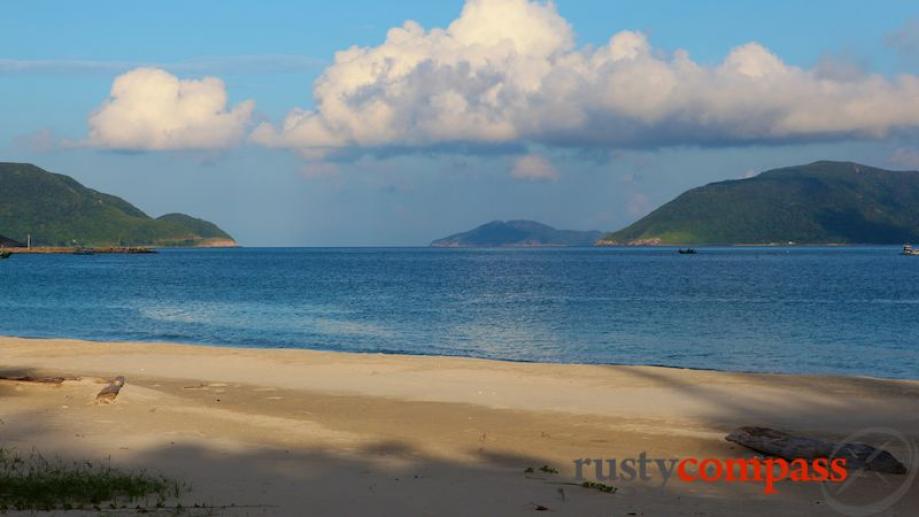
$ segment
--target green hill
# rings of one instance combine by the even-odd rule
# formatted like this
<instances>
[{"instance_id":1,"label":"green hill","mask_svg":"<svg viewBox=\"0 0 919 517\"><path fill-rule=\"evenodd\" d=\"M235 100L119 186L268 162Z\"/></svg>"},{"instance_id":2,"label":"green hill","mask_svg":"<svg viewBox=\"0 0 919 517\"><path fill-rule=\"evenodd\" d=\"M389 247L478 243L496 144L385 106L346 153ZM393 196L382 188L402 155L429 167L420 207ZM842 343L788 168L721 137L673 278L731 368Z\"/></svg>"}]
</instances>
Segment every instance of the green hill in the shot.
<instances>
[{"instance_id":1,"label":"green hill","mask_svg":"<svg viewBox=\"0 0 919 517\"><path fill-rule=\"evenodd\" d=\"M631 244L689 244L846 243L901 244L905 242L919 242L919 171L889 171L849 162L820 161L811 164L771 170L748 179L718 182L690 190L625 229L604 236L599 245Z\"/></svg>"},{"instance_id":2,"label":"green hill","mask_svg":"<svg viewBox=\"0 0 919 517\"><path fill-rule=\"evenodd\" d=\"M565 246L591 246L600 236L601 232L589 231L559 230L538 222L522 220L512 221L494 221L480 226L470 231L456 234L432 242L430 246L437 247L542 247Z\"/></svg>"},{"instance_id":3,"label":"green hill","mask_svg":"<svg viewBox=\"0 0 919 517\"><path fill-rule=\"evenodd\" d=\"M180 214L171 214L155 219L120 198L89 189L70 177L49 172L30 164L0 162L0 234L19 242L26 242L27 236L31 234L33 246L63 246L75 244L87 246L147 245L166 246L235 245L232 237L211 223Z\"/></svg>"}]
</instances>

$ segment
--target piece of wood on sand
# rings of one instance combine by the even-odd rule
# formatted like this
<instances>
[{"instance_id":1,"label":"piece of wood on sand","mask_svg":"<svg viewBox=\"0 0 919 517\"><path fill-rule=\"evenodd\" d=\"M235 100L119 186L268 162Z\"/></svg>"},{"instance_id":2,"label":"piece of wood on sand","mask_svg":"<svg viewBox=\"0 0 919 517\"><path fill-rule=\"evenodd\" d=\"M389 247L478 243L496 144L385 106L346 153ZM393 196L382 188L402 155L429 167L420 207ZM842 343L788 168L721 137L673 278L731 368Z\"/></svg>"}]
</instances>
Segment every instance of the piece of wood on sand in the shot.
<instances>
[{"instance_id":1,"label":"piece of wood on sand","mask_svg":"<svg viewBox=\"0 0 919 517\"><path fill-rule=\"evenodd\" d=\"M792 435L770 428L749 426L736 429L726 436L726 440L765 454L789 460L800 459L812 460L820 458L845 458L848 470L867 470L895 474L905 474L908 469L889 452L863 443L839 443Z\"/></svg>"},{"instance_id":2,"label":"piece of wood on sand","mask_svg":"<svg viewBox=\"0 0 919 517\"><path fill-rule=\"evenodd\" d=\"M108 384L97 394L96 399L97 403L112 404L126 382L124 376L119 376L115 378Z\"/></svg>"},{"instance_id":3,"label":"piece of wood on sand","mask_svg":"<svg viewBox=\"0 0 919 517\"><path fill-rule=\"evenodd\" d=\"M25 383L46 384L54 384L59 385L68 380L80 380L79 377L66 376L46 377L38 377L27 375L23 376L15 376L11 377L7 376L0 376L0 381L4 381Z\"/></svg>"}]
</instances>

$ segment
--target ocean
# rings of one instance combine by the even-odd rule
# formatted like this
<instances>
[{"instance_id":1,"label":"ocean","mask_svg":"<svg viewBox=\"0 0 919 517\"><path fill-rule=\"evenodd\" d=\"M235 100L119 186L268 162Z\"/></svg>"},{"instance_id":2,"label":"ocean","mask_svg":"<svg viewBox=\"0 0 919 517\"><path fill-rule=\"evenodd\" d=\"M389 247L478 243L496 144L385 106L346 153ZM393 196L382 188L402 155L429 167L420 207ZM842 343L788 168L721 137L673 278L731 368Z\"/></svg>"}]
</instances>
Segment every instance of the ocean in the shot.
<instances>
[{"instance_id":1,"label":"ocean","mask_svg":"<svg viewBox=\"0 0 919 517\"><path fill-rule=\"evenodd\" d=\"M837 374L919 379L919 258L899 256L899 247L751 248L701 248L698 255L679 255L673 248L453 249L407 248L314 248L166 249L155 255L16 255L0 264L0 335L32 337L62 337L95 340L157 341L271 348L284 347L357 352L450 355L539 362L640 364L741 371Z\"/></svg>"}]
</instances>

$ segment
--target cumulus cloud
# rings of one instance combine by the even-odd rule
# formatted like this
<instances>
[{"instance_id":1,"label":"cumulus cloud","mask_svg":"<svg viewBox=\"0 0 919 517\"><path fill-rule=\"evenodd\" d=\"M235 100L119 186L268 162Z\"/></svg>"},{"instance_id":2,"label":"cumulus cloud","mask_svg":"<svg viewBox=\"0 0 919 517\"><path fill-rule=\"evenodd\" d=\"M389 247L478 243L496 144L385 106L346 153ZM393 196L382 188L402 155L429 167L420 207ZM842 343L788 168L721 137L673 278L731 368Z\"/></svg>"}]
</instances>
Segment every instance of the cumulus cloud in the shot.
<instances>
[{"instance_id":1,"label":"cumulus cloud","mask_svg":"<svg viewBox=\"0 0 919 517\"><path fill-rule=\"evenodd\" d=\"M227 93L221 79L208 77L198 80L183 80L163 70L154 68L138 68L117 77L112 86L110 96L89 118L89 133L88 144L95 147L124 150L177 150L200 149L210 150L224 148L240 141L243 137L254 106L253 101L245 101L230 110L227 106Z\"/></svg>"},{"instance_id":2,"label":"cumulus cloud","mask_svg":"<svg viewBox=\"0 0 919 517\"><path fill-rule=\"evenodd\" d=\"M576 48L572 28L551 3L522 0L467 0L460 16L447 27L427 30L411 20L389 31L384 42L376 47L352 47L339 53L313 86L314 109L293 109L280 125L261 124L251 138L263 145L296 149L309 159L356 149L403 149L436 148L455 144L491 146L513 144L555 146L640 148L673 145L735 145L857 138L881 138L899 129L919 126L919 78L910 75L888 78L879 75L829 72L826 64L812 70L791 66L757 42L732 49L721 63L709 66L694 62L686 51L665 52L653 48L644 33L629 31L619 32L598 48Z\"/></svg>"},{"instance_id":3,"label":"cumulus cloud","mask_svg":"<svg viewBox=\"0 0 919 517\"><path fill-rule=\"evenodd\" d=\"M530 154L519 158L514 163L511 170L511 176L516 179L531 181L556 181L559 177L558 172L546 158L535 154Z\"/></svg>"}]
</instances>

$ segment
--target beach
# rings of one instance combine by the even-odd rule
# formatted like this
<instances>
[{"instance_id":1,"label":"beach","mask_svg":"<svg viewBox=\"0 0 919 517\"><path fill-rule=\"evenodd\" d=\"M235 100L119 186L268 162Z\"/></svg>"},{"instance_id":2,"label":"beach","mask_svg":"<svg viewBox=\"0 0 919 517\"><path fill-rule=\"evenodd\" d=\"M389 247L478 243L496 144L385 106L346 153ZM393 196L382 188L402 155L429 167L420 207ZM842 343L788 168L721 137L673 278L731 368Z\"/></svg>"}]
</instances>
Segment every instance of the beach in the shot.
<instances>
[{"instance_id":1,"label":"beach","mask_svg":"<svg viewBox=\"0 0 919 517\"><path fill-rule=\"evenodd\" d=\"M180 504L219 507L218 515L528 515L544 509L554 515L727 515L742 507L750 515L800 514L837 515L817 483L779 482L777 494L766 495L758 483L689 483L671 479L605 481L617 489L614 494L577 486L574 459L619 458L753 457L757 454L723 439L737 426L760 425L835 441L866 428L892 428L914 442L919 438L919 382L850 377L749 374L650 367L517 363L448 357L359 354L281 349L220 348L203 346L0 338L0 373L4 377L67 376L61 385L0 380L0 443L5 447L76 459L109 459L117 467L150 469L188 485ZM906 477L871 475L852 484L845 498L869 502ZM128 381L113 404L94 403L102 382L122 374ZM909 516L919 507L919 492L915 484L884 514ZM901 459L910 452L892 442L886 446ZM559 474L540 471L544 464Z\"/></svg>"}]
</instances>

